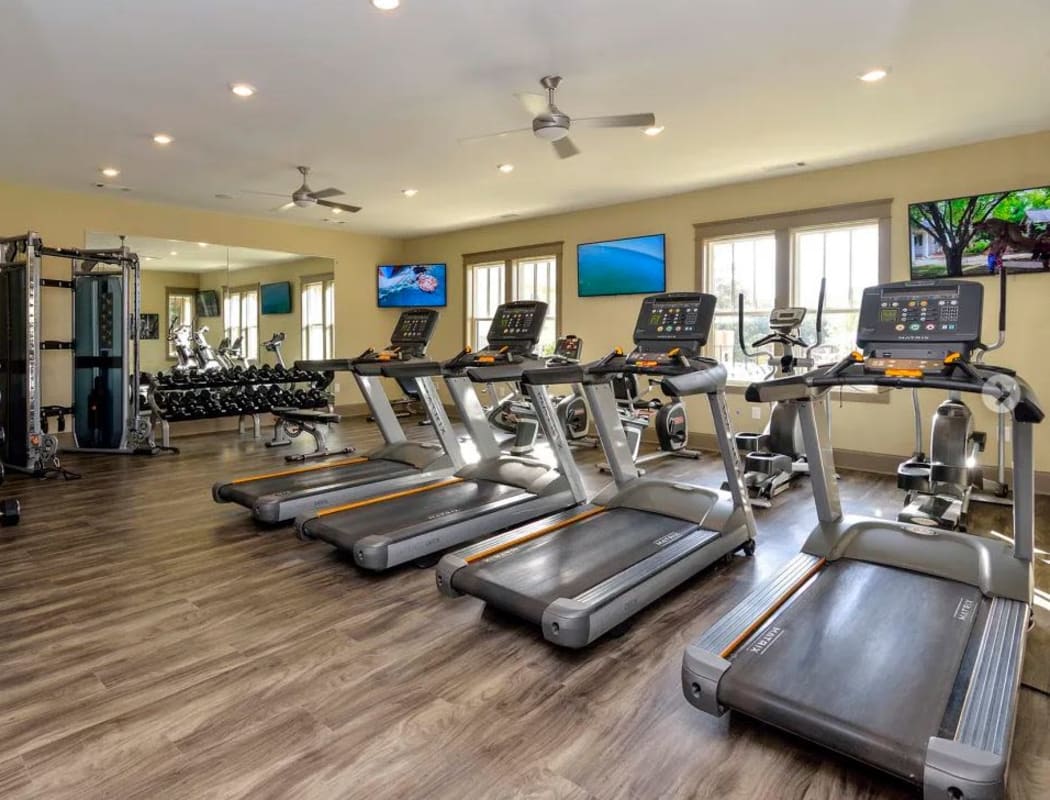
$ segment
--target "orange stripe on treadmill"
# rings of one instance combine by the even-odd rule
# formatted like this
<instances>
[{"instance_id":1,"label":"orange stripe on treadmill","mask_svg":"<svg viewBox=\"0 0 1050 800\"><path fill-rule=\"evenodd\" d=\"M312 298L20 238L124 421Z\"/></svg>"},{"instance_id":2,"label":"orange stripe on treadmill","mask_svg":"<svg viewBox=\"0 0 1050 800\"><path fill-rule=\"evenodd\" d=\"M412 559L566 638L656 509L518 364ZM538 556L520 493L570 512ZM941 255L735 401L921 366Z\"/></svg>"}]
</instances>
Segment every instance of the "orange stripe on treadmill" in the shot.
<instances>
[{"instance_id":1,"label":"orange stripe on treadmill","mask_svg":"<svg viewBox=\"0 0 1050 800\"><path fill-rule=\"evenodd\" d=\"M470 564L558 530L582 520L596 515L605 511L605 507L597 507L581 513L572 517L529 533L515 539L495 545L481 552L466 558L466 563Z\"/></svg>"},{"instance_id":2,"label":"orange stripe on treadmill","mask_svg":"<svg viewBox=\"0 0 1050 800\"><path fill-rule=\"evenodd\" d=\"M318 511L317 516L321 517L400 498L426 492L463 481L463 478L451 478L446 480L397 492L382 495L339 506L327 508Z\"/></svg>"},{"instance_id":3,"label":"orange stripe on treadmill","mask_svg":"<svg viewBox=\"0 0 1050 800\"><path fill-rule=\"evenodd\" d=\"M362 457L340 461L331 462L305 467L297 468L254 476L237 479L230 482L233 485L246 483L254 481L299 474L362 463L370 459Z\"/></svg>"},{"instance_id":4,"label":"orange stripe on treadmill","mask_svg":"<svg viewBox=\"0 0 1050 800\"><path fill-rule=\"evenodd\" d=\"M822 558L809 570L776 599L772 605L757 618L735 639L719 654L723 658L728 658L730 654L752 635L756 632L759 627L772 616L775 612L809 580L827 564L826 559Z\"/></svg>"}]
</instances>

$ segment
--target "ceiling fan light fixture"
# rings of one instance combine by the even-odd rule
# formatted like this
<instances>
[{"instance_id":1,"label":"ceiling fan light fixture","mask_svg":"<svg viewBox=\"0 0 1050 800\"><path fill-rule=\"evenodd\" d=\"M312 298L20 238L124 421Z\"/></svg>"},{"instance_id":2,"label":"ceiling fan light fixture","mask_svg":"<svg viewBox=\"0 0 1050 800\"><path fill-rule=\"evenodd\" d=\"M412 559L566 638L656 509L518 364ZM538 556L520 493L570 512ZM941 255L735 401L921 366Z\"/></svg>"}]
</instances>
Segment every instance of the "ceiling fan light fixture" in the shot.
<instances>
[{"instance_id":1,"label":"ceiling fan light fixture","mask_svg":"<svg viewBox=\"0 0 1050 800\"><path fill-rule=\"evenodd\" d=\"M889 73L889 69L880 67L870 69L859 75L858 77L862 82L871 83L876 83L886 78Z\"/></svg>"},{"instance_id":2,"label":"ceiling fan light fixture","mask_svg":"<svg viewBox=\"0 0 1050 800\"><path fill-rule=\"evenodd\" d=\"M297 197L293 199L294 205L301 208L307 208L315 204L316 201L312 198L308 197Z\"/></svg>"},{"instance_id":3,"label":"ceiling fan light fixture","mask_svg":"<svg viewBox=\"0 0 1050 800\"><path fill-rule=\"evenodd\" d=\"M509 174L514 171L515 168L513 164L508 163L498 164L497 169L501 174Z\"/></svg>"},{"instance_id":4,"label":"ceiling fan light fixture","mask_svg":"<svg viewBox=\"0 0 1050 800\"><path fill-rule=\"evenodd\" d=\"M243 98L247 98L253 96L257 91L253 85L241 82L230 84L230 91L237 96Z\"/></svg>"},{"instance_id":5,"label":"ceiling fan light fixture","mask_svg":"<svg viewBox=\"0 0 1050 800\"><path fill-rule=\"evenodd\" d=\"M406 188L402 190L403 196L407 198L412 198L418 194L418 190L414 188Z\"/></svg>"},{"instance_id":6,"label":"ceiling fan light fixture","mask_svg":"<svg viewBox=\"0 0 1050 800\"><path fill-rule=\"evenodd\" d=\"M645 135L652 137L658 136L660 134L665 130L665 127L661 125L654 125L646 128L644 130Z\"/></svg>"}]
</instances>

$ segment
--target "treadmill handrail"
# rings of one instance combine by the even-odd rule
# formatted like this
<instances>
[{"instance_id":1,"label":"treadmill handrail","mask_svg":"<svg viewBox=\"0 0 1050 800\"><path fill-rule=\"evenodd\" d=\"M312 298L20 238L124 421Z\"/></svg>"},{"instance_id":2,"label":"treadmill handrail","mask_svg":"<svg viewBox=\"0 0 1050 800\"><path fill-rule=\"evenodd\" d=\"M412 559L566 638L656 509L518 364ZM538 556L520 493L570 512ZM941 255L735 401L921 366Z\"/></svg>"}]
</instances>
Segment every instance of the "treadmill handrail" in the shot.
<instances>
[{"instance_id":1,"label":"treadmill handrail","mask_svg":"<svg viewBox=\"0 0 1050 800\"><path fill-rule=\"evenodd\" d=\"M426 360L414 360L401 362L388 362L381 365L380 373L383 377L412 379L410 378L438 377L443 374L443 367L441 362Z\"/></svg>"},{"instance_id":2,"label":"treadmill handrail","mask_svg":"<svg viewBox=\"0 0 1050 800\"><path fill-rule=\"evenodd\" d=\"M524 370L521 375L521 382L527 385L546 386L568 384L580 384L586 379L586 370L583 364L567 364L551 365L541 368Z\"/></svg>"},{"instance_id":3,"label":"treadmill handrail","mask_svg":"<svg viewBox=\"0 0 1050 800\"><path fill-rule=\"evenodd\" d=\"M967 371L973 373L977 378L964 374L959 377L939 375L925 375L921 377L892 376L863 371L863 363L844 361L830 367L822 367L804 374L789 376L750 384L744 395L749 402L769 403L781 400L806 400L839 386L870 386L894 389L934 389L987 395L1010 408L1013 418L1018 422L1041 423L1045 414L1033 390L1025 380L1011 372L970 364Z\"/></svg>"}]
</instances>

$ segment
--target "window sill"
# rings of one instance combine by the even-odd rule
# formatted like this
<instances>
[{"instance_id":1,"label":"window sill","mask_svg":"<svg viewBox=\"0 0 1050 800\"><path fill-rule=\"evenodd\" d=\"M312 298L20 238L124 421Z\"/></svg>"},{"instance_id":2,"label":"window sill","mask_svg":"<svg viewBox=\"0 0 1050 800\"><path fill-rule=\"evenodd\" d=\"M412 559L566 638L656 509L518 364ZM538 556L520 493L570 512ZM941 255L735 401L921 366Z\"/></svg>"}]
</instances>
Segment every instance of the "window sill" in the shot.
<instances>
[{"instance_id":1,"label":"window sill","mask_svg":"<svg viewBox=\"0 0 1050 800\"><path fill-rule=\"evenodd\" d=\"M862 391L837 389L832 389L828 395L832 402L837 404L843 402L848 403L852 402L884 404L889 404L892 389L871 391ZM750 383L732 382L727 385L726 393L730 395L743 395Z\"/></svg>"}]
</instances>

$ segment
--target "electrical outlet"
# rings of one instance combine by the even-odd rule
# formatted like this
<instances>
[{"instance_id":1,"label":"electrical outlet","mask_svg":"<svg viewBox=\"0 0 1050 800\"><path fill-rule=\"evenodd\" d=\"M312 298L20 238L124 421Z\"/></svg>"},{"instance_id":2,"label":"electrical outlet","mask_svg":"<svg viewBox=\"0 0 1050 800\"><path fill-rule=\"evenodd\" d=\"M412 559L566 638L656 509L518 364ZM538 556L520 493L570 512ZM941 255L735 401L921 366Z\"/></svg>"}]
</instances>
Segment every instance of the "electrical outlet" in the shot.
<instances>
[{"instance_id":1,"label":"electrical outlet","mask_svg":"<svg viewBox=\"0 0 1050 800\"><path fill-rule=\"evenodd\" d=\"M753 420L757 420L761 419L761 409L758 407L751 407L751 416Z\"/></svg>"},{"instance_id":2,"label":"electrical outlet","mask_svg":"<svg viewBox=\"0 0 1050 800\"><path fill-rule=\"evenodd\" d=\"M333 384L333 391L337 394L340 390L340 384L337 382Z\"/></svg>"}]
</instances>

